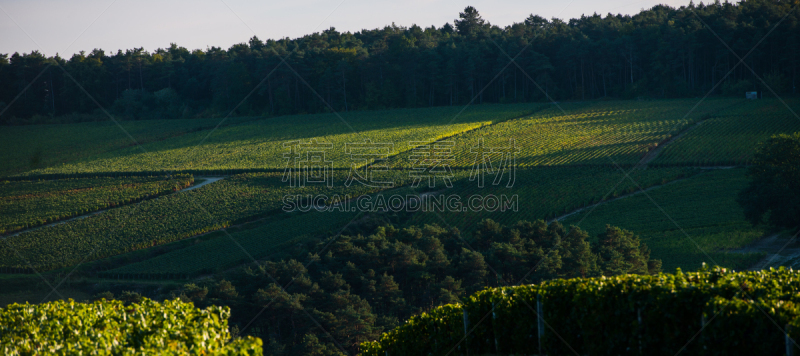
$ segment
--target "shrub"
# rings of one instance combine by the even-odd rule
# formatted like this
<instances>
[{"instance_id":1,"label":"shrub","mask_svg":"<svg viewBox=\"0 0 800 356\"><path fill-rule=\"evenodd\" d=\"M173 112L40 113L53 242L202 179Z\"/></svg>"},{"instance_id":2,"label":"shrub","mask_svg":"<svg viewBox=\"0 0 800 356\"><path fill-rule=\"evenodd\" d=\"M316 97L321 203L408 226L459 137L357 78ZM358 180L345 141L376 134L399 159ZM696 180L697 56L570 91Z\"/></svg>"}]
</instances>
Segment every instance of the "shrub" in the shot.
<instances>
[{"instance_id":1,"label":"shrub","mask_svg":"<svg viewBox=\"0 0 800 356\"><path fill-rule=\"evenodd\" d=\"M663 274L553 280L536 285L487 289L472 295L461 304L449 304L411 318L407 323L384 334L376 341L362 343L361 348L363 356L470 354L537 354L540 348L547 354L618 354L673 355L682 350L686 354L783 354L786 350L785 326L789 326L789 336L794 340L800 340L800 273L784 269L738 273L717 267L690 273Z\"/></svg>"},{"instance_id":2,"label":"shrub","mask_svg":"<svg viewBox=\"0 0 800 356\"><path fill-rule=\"evenodd\" d=\"M204 309L197 309L190 303L184 303L177 300L169 300L162 303L143 298L140 303L126 305L122 302L102 300L89 303L80 303L72 300L51 302L37 305L23 304L12 304L0 310L0 354L9 355L54 354L58 355L77 354L123 355L144 354L174 355L197 354L228 355L262 355L262 343L260 339L251 337L231 340L227 322L230 312L228 308L214 306Z\"/></svg>"}]
</instances>

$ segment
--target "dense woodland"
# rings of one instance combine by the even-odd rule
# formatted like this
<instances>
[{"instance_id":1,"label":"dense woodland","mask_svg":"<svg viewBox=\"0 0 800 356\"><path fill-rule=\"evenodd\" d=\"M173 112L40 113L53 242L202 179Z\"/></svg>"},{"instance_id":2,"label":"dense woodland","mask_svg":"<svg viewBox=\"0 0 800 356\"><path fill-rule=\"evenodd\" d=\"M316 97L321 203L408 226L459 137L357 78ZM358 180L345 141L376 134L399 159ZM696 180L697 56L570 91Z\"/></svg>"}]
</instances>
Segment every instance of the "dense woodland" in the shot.
<instances>
[{"instance_id":1,"label":"dense woodland","mask_svg":"<svg viewBox=\"0 0 800 356\"><path fill-rule=\"evenodd\" d=\"M531 15L523 21L503 28L488 23L473 7L467 7L452 24L429 28L393 26L344 34L333 28L299 38L262 41L256 37L225 50L217 47L191 51L176 44L150 52L141 47L109 54L98 48L69 57L46 57L38 52L0 56L0 122L10 124L108 119L101 107L119 118L130 119L215 117L229 115L274 115L372 109L554 100L580 100L600 98L651 98L701 96L713 89L714 95L743 95L743 91L774 89L778 94L795 93L800 56L800 32L794 0L749 0L736 3L693 4L678 9L660 5L633 15L584 16L567 22ZM737 55L746 58L740 66Z\"/></svg>"},{"instance_id":2,"label":"dense woodland","mask_svg":"<svg viewBox=\"0 0 800 356\"><path fill-rule=\"evenodd\" d=\"M261 337L265 344L265 355L342 355L341 350L356 354L359 343L377 338L381 333L397 326L411 316L440 305L459 302L463 298L488 286L506 286L540 282L548 279L659 273L662 261L650 259L649 249L631 232L610 226L601 234L592 238L576 226L568 229L557 222L547 224L541 220L533 222L521 221L512 226L504 226L486 219L472 236L462 237L458 229L446 229L433 225L400 229L375 217L349 228L344 234L298 245L258 265L251 265L169 292L164 298L178 298L194 302L196 306L225 305L232 307L231 321L235 332ZM137 301L138 295L117 290L117 298L131 302ZM114 298L113 293L105 292L95 297Z\"/></svg>"}]
</instances>

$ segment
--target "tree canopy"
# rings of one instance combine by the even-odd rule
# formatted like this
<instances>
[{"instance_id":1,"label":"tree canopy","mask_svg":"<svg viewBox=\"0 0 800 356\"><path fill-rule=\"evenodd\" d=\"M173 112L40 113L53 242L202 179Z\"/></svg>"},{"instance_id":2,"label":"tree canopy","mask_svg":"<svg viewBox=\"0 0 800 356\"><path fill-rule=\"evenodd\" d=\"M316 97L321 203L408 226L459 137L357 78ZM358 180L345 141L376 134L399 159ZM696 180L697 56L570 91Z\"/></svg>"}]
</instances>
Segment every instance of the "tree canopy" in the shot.
<instances>
[{"instance_id":1,"label":"tree canopy","mask_svg":"<svg viewBox=\"0 0 800 356\"><path fill-rule=\"evenodd\" d=\"M737 3L721 2L693 4L678 8L659 5L634 15L595 14L565 21L532 15L504 28L485 21L475 7L467 7L454 22L440 27L392 26L350 33L333 28L294 39L262 40L256 37L226 49L215 47L193 51L175 44L152 51L136 48L109 54L101 49L77 53L69 58L47 57L37 51L0 56L0 122L13 124L54 121L108 120L98 106L123 119L186 118L237 115L269 115L393 108L601 98L672 97L704 96L707 92L743 96L743 91L766 90L765 83L779 94L795 91L800 57L799 11L791 11L794 2L782 0L748 0Z\"/></svg>"},{"instance_id":2,"label":"tree canopy","mask_svg":"<svg viewBox=\"0 0 800 356\"><path fill-rule=\"evenodd\" d=\"M628 274L652 274L660 272L660 261L651 259L647 247L631 232L613 227L594 239L577 227L567 229L557 222L548 224L541 220L532 222L522 221L507 227L490 220L483 220L474 236L463 238L457 229L447 229L434 225L399 227L389 224L371 228L360 228L335 236L298 245L267 261L218 276L202 285L188 284L169 295L200 305L228 305L233 310L232 321L241 327L241 332L264 339L266 355L341 355L342 350L357 354L359 343L374 339L382 332L395 327L412 316L444 304L459 302L468 295L490 286L494 287L536 283L549 279Z\"/></svg>"},{"instance_id":3,"label":"tree canopy","mask_svg":"<svg viewBox=\"0 0 800 356\"><path fill-rule=\"evenodd\" d=\"M738 201L743 207L746 218L754 224L765 222L777 227L788 228L800 228L800 182L800 133L777 135L758 145L753 164L748 173L751 181L747 188L740 192Z\"/></svg>"}]
</instances>

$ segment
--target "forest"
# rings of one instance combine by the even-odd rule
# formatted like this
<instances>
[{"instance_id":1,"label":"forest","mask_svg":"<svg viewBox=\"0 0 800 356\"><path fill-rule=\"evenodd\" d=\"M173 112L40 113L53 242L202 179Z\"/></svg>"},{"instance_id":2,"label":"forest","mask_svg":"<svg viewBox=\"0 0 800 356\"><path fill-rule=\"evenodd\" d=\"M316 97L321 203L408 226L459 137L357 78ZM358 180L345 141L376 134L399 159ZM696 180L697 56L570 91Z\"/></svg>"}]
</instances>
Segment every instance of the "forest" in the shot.
<instances>
[{"instance_id":1,"label":"forest","mask_svg":"<svg viewBox=\"0 0 800 356\"><path fill-rule=\"evenodd\" d=\"M508 227L488 219L480 222L475 234L465 238L457 228L446 229L435 225L414 226L399 228L382 218L372 218L349 227L340 235L298 244L264 262L248 265L168 291L162 289L160 298L179 298L200 307L223 305L231 308L232 334L257 336L264 341L266 355L333 355L357 354L360 343L377 338L381 333L400 325L411 316L448 303L455 303L488 286L497 287L539 282L556 278L611 276L628 274L651 275L661 272L661 261L650 257L650 249L632 232L612 226L594 237L577 227L566 228L558 222L520 221ZM116 287L111 290L96 294L93 299L115 298L129 302L138 302L142 296Z\"/></svg>"},{"instance_id":2,"label":"forest","mask_svg":"<svg viewBox=\"0 0 800 356\"><path fill-rule=\"evenodd\" d=\"M761 91L764 96L796 92L797 72L800 65L800 32L793 0L748 0L737 3L690 4L676 9L662 4L633 15L596 14L566 21L531 15L521 21L502 28L483 18L475 7L467 7L452 23L430 27L390 25L383 28L342 33L332 28L295 39L271 39L264 41L255 36L226 50L218 47L190 50L175 44L151 52L141 47L109 54L100 49L74 54L70 58L48 57L39 52L0 54L0 124L21 124L108 120L108 115L127 120L198 118L233 116L277 116L291 114L494 103L620 98L625 99L699 97L709 94L743 96L745 91Z\"/></svg>"}]
</instances>

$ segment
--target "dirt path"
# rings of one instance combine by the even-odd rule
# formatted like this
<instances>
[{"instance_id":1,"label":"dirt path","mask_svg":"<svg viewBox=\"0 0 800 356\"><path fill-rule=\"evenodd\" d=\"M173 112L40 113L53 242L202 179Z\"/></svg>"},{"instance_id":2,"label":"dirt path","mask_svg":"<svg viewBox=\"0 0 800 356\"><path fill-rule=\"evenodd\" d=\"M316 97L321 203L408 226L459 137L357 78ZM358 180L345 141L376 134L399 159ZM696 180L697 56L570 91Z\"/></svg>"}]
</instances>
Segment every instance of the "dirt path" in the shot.
<instances>
[{"instance_id":1,"label":"dirt path","mask_svg":"<svg viewBox=\"0 0 800 356\"><path fill-rule=\"evenodd\" d=\"M95 211L85 214L47 224L34 227L19 231L0 237L1 238L13 237L21 234L38 230L44 228L58 225L100 214L107 211L122 206L116 206L118 207L104 209ZM153 199L162 198L174 194L199 188L206 185L223 179L227 177L195 177L195 179L203 179L204 181L198 184L187 187L172 193L152 198Z\"/></svg>"},{"instance_id":2,"label":"dirt path","mask_svg":"<svg viewBox=\"0 0 800 356\"><path fill-rule=\"evenodd\" d=\"M612 199L608 199L573 211L563 215L557 217L547 222L550 223L556 221L560 221L568 217L579 213L585 210L590 210L598 206L619 200L624 199L649 191L660 188L679 182L695 177L696 175L692 176L675 180L662 184L650 187L643 190L639 190L634 192L622 195Z\"/></svg>"},{"instance_id":3,"label":"dirt path","mask_svg":"<svg viewBox=\"0 0 800 356\"><path fill-rule=\"evenodd\" d=\"M605 200L570 212L555 218L555 219L548 221L548 223L558 220L559 221L570 216L581 212L588 209L592 209L593 207L601 205L640 194L644 192L656 189L691 178L698 176L696 175L688 177L679 179L663 184L650 187L643 190L639 190L635 192L626 194L609 200ZM720 170L737 168L737 166L710 166L706 167L696 167L702 170Z\"/></svg>"},{"instance_id":4,"label":"dirt path","mask_svg":"<svg viewBox=\"0 0 800 356\"><path fill-rule=\"evenodd\" d=\"M792 241L791 237L787 234L777 233L761 239L739 249L728 251L732 253L755 253L762 252L767 255L748 269L750 270L760 270L771 267L784 266L796 268L800 263L800 243L796 240Z\"/></svg>"},{"instance_id":5,"label":"dirt path","mask_svg":"<svg viewBox=\"0 0 800 356\"><path fill-rule=\"evenodd\" d=\"M189 187L183 189L180 191L187 191L196 189L208 184L227 178L223 176L219 177L195 177L195 180L199 179L203 179L204 181L198 184L193 185Z\"/></svg>"}]
</instances>

